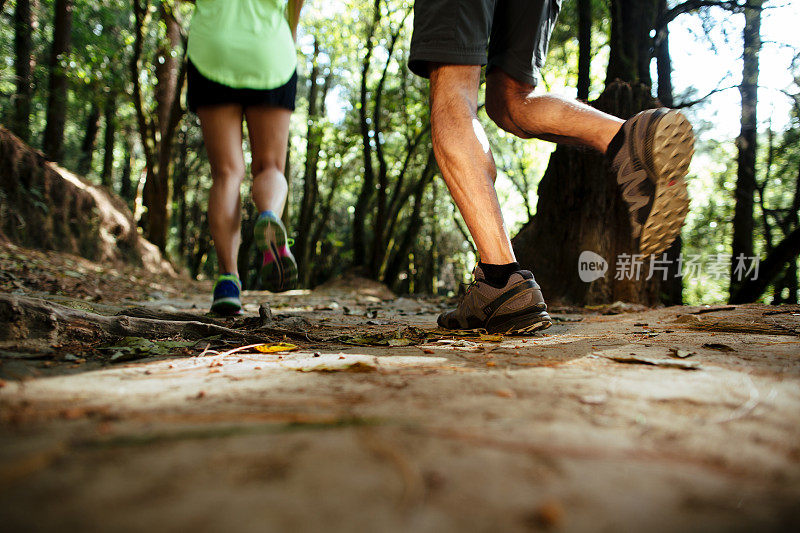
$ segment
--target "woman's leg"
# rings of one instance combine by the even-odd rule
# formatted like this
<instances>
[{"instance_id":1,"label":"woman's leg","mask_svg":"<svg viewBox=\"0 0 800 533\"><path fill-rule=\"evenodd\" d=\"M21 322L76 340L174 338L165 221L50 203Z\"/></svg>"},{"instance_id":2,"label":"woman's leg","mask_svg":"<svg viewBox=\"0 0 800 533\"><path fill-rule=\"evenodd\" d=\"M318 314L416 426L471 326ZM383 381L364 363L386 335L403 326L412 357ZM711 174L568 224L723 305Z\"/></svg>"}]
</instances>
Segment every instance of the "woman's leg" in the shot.
<instances>
[{"instance_id":1,"label":"woman's leg","mask_svg":"<svg viewBox=\"0 0 800 533\"><path fill-rule=\"evenodd\" d=\"M252 152L253 198L260 214L254 230L257 247L263 254L262 263L259 273L262 287L274 292L279 292L294 288L297 278L297 264L291 252L285 227L280 219L284 209L288 191L288 185L284 173L291 111L282 108L268 107L248 107L245 112Z\"/></svg>"},{"instance_id":2,"label":"woman's leg","mask_svg":"<svg viewBox=\"0 0 800 533\"><path fill-rule=\"evenodd\" d=\"M251 106L246 109L245 113L252 154L252 162L251 169L253 177L252 195L259 212L271 211L280 217L284 208L288 191L288 185L284 175L291 111L283 108L260 106Z\"/></svg>"},{"instance_id":3,"label":"woman's leg","mask_svg":"<svg viewBox=\"0 0 800 533\"><path fill-rule=\"evenodd\" d=\"M245 171L244 159L242 149L242 107L236 103L223 105L202 107L196 111L200 119L205 144L210 164L213 181L209 196L208 216L211 233L217 253L220 274L226 273L238 274L237 257L240 240L240 220L241 216L240 197L240 189Z\"/></svg>"}]
</instances>

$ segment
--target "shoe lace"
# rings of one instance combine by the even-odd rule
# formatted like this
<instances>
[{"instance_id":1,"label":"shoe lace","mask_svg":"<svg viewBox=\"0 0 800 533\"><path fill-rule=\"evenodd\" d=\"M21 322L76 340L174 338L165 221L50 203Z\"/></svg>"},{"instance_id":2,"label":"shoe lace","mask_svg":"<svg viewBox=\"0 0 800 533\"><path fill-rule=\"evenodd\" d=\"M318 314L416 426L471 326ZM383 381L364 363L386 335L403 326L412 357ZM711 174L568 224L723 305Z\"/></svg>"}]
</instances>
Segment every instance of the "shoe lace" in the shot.
<instances>
[{"instance_id":1,"label":"shoe lace","mask_svg":"<svg viewBox=\"0 0 800 533\"><path fill-rule=\"evenodd\" d=\"M474 279L469 283L460 283L460 287L464 287L464 292L462 296L460 301L462 301L477 284L478 280Z\"/></svg>"},{"instance_id":2,"label":"shoe lace","mask_svg":"<svg viewBox=\"0 0 800 533\"><path fill-rule=\"evenodd\" d=\"M290 247L294 246L295 242L294 238L288 237L286 241L286 245L289 247Z\"/></svg>"}]
</instances>

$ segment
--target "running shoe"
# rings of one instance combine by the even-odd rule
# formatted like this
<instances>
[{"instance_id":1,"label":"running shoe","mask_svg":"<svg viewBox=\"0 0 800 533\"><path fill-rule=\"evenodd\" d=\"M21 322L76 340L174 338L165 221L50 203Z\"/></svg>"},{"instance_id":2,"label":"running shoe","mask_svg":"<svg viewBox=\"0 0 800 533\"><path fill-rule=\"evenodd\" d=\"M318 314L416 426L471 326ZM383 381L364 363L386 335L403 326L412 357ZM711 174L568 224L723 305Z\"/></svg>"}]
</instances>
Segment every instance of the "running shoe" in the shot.
<instances>
[{"instance_id":1,"label":"running shoe","mask_svg":"<svg viewBox=\"0 0 800 533\"><path fill-rule=\"evenodd\" d=\"M223 316L230 316L239 315L243 313L240 296L241 288L241 282L237 276L230 274L225 274L220 276L214 286L213 293L213 300L211 308L212 313Z\"/></svg>"},{"instance_id":2,"label":"running shoe","mask_svg":"<svg viewBox=\"0 0 800 533\"><path fill-rule=\"evenodd\" d=\"M481 329L491 333L518 334L527 334L550 327L552 323L540 289L531 272L523 269L512 274L504 287L496 288L488 283L480 266L476 266L474 272L474 280L455 310L445 312L438 317L438 325L443 328L454 330L468 330Z\"/></svg>"},{"instance_id":3,"label":"running shoe","mask_svg":"<svg viewBox=\"0 0 800 533\"><path fill-rule=\"evenodd\" d=\"M262 255L262 263L259 273L262 288L274 292L282 292L294 288L297 282L297 265L289 247L290 243L284 226L279 217L270 211L266 211L259 216L255 226L255 239L258 250Z\"/></svg>"},{"instance_id":4,"label":"running shoe","mask_svg":"<svg viewBox=\"0 0 800 533\"><path fill-rule=\"evenodd\" d=\"M633 237L642 256L656 255L666 250L679 234L689 208L689 199L685 179L694 151L694 134L690 124L683 114L677 111L662 108L645 110L623 123L624 141L612 164L628 208Z\"/></svg>"}]
</instances>

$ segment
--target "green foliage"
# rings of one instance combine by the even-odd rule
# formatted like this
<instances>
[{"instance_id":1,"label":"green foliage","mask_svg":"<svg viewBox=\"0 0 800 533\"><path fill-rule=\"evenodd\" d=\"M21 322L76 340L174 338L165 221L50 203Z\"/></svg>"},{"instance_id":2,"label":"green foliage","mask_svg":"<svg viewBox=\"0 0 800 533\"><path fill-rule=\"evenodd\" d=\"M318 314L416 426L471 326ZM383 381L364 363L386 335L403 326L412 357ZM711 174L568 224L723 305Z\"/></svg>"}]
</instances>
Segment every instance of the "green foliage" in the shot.
<instances>
[{"instance_id":1,"label":"green foliage","mask_svg":"<svg viewBox=\"0 0 800 533\"><path fill-rule=\"evenodd\" d=\"M308 285L316 285L338 275L362 259L354 256L354 221L360 197L368 199L362 215L367 249L381 248L370 273L401 292L454 293L476 258L458 213L435 167L428 167L428 82L409 73L407 65L412 20L410 0L380 0L378 26L373 28L376 0L350 0L346 2L309 2L303 10L298 41L298 100L291 126L287 176L291 184L286 216L290 232L308 232L310 247ZM123 0L75 0L71 53L61 61L69 74L65 167L77 169L90 111L115 95L112 189L119 191L132 187L127 199L139 217L142 213L139 178L145 174L144 153L132 98L131 60L134 52L135 28L131 2ZM185 113L177 132L173 150L171 221L167 249L173 260L197 276L214 276L216 266L205 214L211 177L197 116ZM684 233L684 255L695 255L704 264L729 251L736 176L736 149L732 139L703 139L689 178L693 205ZM800 162L800 118L796 107L788 129L762 135L758 174L764 195L756 210L757 252L763 256L788 233ZM546 168L553 145L537 141L521 141L499 130L482 111L479 116L490 138L498 169L497 187L509 228L514 232L536 212L536 186ZM577 78L577 2L565 2L551 41L549 61L543 72L542 88L570 94ZM34 11L32 133L33 144L39 146L47 107L48 58L53 30L54 0L39 0ZM157 0L140 0L149 7L144 26L140 76L145 113L150 120L155 113L156 62L161 49L181 58L184 46L169 48ZM13 12L16 2L8 0L0 18L0 119L7 124L13 108L14 58ZM607 60L610 17L606 0L593 1L592 99L601 92ZM687 300L692 304L726 300L728 278L705 276L685 279ZM712 46L732 46L734 29L703 9L700 20ZM310 228L300 227L308 165L316 166L315 199ZM366 82L366 116L369 159L365 161L360 112L363 61L371 42L373 46ZM309 123L310 92L314 62L318 88L327 87L323 111ZM185 36L193 7L189 3L168 1L164 5L180 22ZM386 164L384 188L364 188L368 168L380 173L382 160ZM402 198L383 220L379 218L380 195ZM87 177L99 182L103 157L95 157ZM252 250L245 250L242 270L257 262ZM244 231L252 221L253 205L245 203ZM251 181L245 180L242 197L249 198Z\"/></svg>"}]
</instances>

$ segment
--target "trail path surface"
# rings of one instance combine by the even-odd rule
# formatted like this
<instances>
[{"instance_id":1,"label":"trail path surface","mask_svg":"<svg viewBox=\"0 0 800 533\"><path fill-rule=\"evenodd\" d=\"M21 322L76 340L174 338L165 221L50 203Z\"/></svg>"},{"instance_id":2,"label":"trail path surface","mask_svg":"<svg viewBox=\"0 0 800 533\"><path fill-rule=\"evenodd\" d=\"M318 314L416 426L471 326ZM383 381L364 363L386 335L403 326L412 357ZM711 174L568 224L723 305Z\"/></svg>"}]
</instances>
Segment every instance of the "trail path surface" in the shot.
<instances>
[{"instance_id":1,"label":"trail path surface","mask_svg":"<svg viewBox=\"0 0 800 533\"><path fill-rule=\"evenodd\" d=\"M535 337L454 336L435 329L435 316L446 303L438 300L392 299L382 287L355 280L315 291L280 295L247 292L248 314L235 322L205 322L271 343L289 342L298 350L261 354L242 338L193 330L166 337L155 331L135 342L98 331L97 338L86 338L100 316L132 324L137 320L204 321L208 285L134 279L113 298L94 292L90 265L75 263L76 276L51 273L54 285L37 285L8 262L15 251L5 253L0 308L30 310L39 297L65 308L50 315L49 328L34 328L35 314L13 315L0 347L0 510L4 530L113 531L524 531L546 529L569 531L662 531L799 530L800 505L800 307L752 306L642 310L620 305L592 311L556 308L554 327ZM83 293L70 286L70 296L52 294L72 278L90 286ZM62 328L68 314L75 328Z\"/></svg>"}]
</instances>

